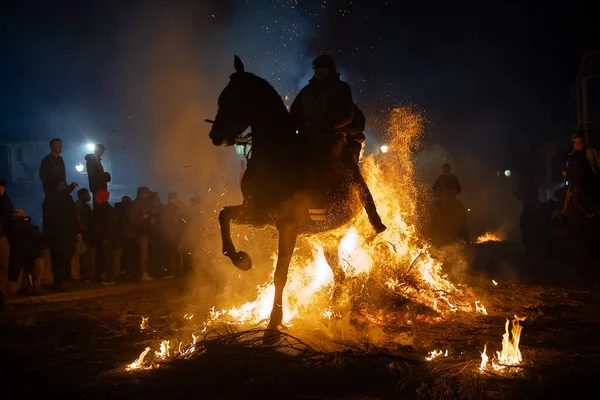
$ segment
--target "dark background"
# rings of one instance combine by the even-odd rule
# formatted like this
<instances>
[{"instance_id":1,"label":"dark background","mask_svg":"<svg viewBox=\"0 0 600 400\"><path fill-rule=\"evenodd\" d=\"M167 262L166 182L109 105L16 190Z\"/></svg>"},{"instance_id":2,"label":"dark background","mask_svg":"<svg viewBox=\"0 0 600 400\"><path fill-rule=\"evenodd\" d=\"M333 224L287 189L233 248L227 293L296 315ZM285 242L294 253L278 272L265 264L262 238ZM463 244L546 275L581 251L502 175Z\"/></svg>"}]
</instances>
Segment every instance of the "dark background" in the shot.
<instances>
[{"instance_id":1,"label":"dark background","mask_svg":"<svg viewBox=\"0 0 600 400\"><path fill-rule=\"evenodd\" d=\"M131 159L140 171L136 179L159 189L189 187L191 192L205 189L227 171L210 167L225 154L232 171L238 167L234 157L211 148L202 119L214 116L217 95L227 82L234 52L244 59L247 69L268 79L290 101L311 75L310 62L321 50L335 55L342 78L350 83L357 101L367 114L372 142L383 135L390 108L405 102L415 105L427 115L427 135L422 147L423 177L432 182L443 159L450 160L465 189L463 197L468 206L483 204L510 192L510 183L493 184L499 191L493 195L488 186L498 171L511 168L511 152L529 152L531 148L563 136L567 147L575 108L571 92L582 54L598 43L591 2L564 2L560 5L543 2L474 2L322 1L153 1L24 1L3 3L0 24L2 49L0 105L0 141L7 143L15 141L47 141L56 135L72 143L119 140L106 153ZM182 173L182 164L195 164Z\"/></svg>"}]
</instances>

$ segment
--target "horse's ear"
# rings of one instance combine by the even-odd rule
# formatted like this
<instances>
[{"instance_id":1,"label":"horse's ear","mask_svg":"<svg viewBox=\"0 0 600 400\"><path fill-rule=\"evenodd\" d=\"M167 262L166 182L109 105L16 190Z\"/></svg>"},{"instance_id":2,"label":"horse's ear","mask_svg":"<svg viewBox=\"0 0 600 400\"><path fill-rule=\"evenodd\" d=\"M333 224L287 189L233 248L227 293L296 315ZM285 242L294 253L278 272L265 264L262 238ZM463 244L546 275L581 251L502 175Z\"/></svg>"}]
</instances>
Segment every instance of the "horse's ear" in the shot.
<instances>
[{"instance_id":1,"label":"horse's ear","mask_svg":"<svg viewBox=\"0 0 600 400\"><path fill-rule=\"evenodd\" d=\"M244 73L244 66L241 59L236 54L234 57L234 66L237 73Z\"/></svg>"}]
</instances>

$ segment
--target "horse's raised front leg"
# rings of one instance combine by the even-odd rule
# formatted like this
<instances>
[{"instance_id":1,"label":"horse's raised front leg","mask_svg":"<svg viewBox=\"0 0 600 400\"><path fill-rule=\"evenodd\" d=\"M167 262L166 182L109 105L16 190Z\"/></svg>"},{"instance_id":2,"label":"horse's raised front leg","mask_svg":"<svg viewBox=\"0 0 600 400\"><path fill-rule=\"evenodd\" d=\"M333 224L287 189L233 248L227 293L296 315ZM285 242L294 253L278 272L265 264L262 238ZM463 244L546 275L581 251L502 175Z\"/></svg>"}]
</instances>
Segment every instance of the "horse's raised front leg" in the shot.
<instances>
[{"instance_id":1,"label":"horse's raised front leg","mask_svg":"<svg viewBox=\"0 0 600 400\"><path fill-rule=\"evenodd\" d=\"M336 302L341 294L342 286L345 279L345 273L339 262L338 249L330 245L326 245L323 250L325 258L328 264L332 270L334 278L334 282L333 301Z\"/></svg>"},{"instance_id":2,"label":"horse's raised front leg","mask_svg":"<svg viewBox=\"0 0 600 400\"><path fill-rule=\"evenodd\" d=\"M243 205L224 207L219 214L219 220L222 242L222 253L229 258L236 267L243 271L248 271L252 266L252 262L248 254L242 251L236 251L236 250L231 237L231 221L242 224L245 223L249 220L249 208Z\"/></svg>"},{"instance_id":3,"label":"horse's raised front leg","mask_svg":"<svg viewBox=\"0 0 600 400\"><path fill-rule=\"evenodd\" d=\"M283 292L287 279L289 266L296 243L298 231L295 224L290 223L288 224L282 224L279 228L279 235L278 256L274 278L275 293L273 307L270 317L270 321L264 336L263 343L268 345L273 344L279 341L280 335L278 328L281 325L283 316Z\"/></svg>"}]
</instances>

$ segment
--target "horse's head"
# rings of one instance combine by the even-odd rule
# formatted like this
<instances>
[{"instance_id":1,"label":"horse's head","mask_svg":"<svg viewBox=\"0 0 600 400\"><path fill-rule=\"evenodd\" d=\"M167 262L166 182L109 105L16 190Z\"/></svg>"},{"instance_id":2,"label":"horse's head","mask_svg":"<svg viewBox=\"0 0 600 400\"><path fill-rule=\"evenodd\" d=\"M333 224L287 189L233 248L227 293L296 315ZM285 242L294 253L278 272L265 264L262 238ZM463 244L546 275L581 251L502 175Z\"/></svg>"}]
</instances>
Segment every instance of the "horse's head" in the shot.
<instances>
[{"instance_id":1,"label":"horse's head","mask_svg":"<svg viewBox=\"0 0 600 400\"><path fill-rule=\"evenodd\" d=\"M254 93L256 76L245 72L243 63L239 57L235 56L234 61L235 73L230 76L230 81L220 95L218 101L218 109L216 117L214 121L210 121L213 125L209 135L214 145L218 146L225 145L230 145L234 143L236 137L240 136L251 124L251 117L253 114L253 105L252 100Z\"/></svg>"}]
</instances>

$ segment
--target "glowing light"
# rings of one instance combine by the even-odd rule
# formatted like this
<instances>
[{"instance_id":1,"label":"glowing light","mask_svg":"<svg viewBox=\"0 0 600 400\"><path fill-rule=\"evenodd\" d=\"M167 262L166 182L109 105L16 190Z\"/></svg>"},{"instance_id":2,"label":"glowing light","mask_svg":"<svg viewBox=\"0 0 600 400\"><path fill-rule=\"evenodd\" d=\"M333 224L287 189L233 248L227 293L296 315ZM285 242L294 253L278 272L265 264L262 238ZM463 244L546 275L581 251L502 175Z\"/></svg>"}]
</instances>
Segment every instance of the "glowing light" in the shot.
<instances>
[{"instance_id":1,"label":"glowing light","mask_svg":"<svg viewBox=\"0 0 600 400\"><path fill-rule=\"evenodd\" d=\"M83 164L80 163L75 166L76 171L80 173L83 172L84 168Z\"/></svg>"},{"instance_id":2,"label":"glowing light","mask_svg":"<svg viewBox=\"0 0 600 400\"><path fill-rule=\"evenodd\" d=\"M383 153L387 153L387 152L389 148L387 145L382 145L380 148L381 152Z\"/></svg>"},{"instance_id":3,"label":"glowing light","mask_svg":"<svg viewBox=\"0 0 600 400\"><path fill-rule=\"evenodd\" d=\"M494 285L495 286L499 285L498 284L495 280L492 280L492 282Z\"/></svg>"},{"instance_id":4,"label":"glowing light","mask_svg":"<svg viewBox=\"0 0 600 400\"><path fill-rule=\"evenodd\" d=\"M93 143L87 143L86 145L86 149L89 151L94 151L95 149L95 144Z\"/></svg>"},{"instance_id":5,"label":"glowing light","mask_svg":"<svg viewBox=\"0 0 600 400\"><path fill-rule=\"evenodd\" d=\"M476 243L496 242L501 242L502 240L500 236L496 234L488 232L483 235L479 236L476 241Z\"/></svg>"},{"instance_id":6,"label":"glowing light","mask_svg":"<svg viewBox=\"0 0 600 400\"><path fill-rule=\"evenodd\" d=\"M511 175L511 170L508 170L508 169L504 171L504 175L507 177L510 177Z\"/></svg>"}]
</instances>

